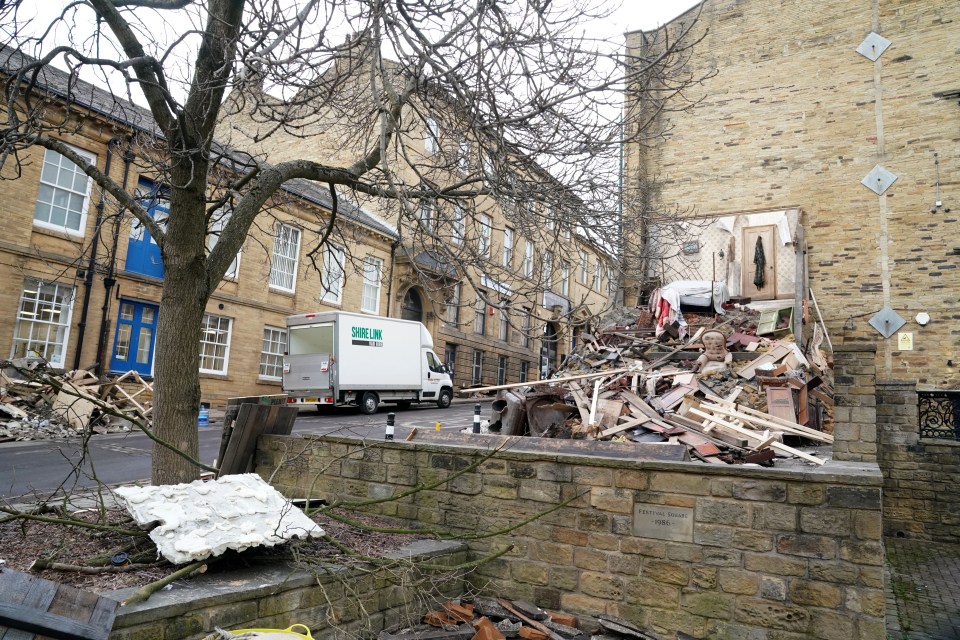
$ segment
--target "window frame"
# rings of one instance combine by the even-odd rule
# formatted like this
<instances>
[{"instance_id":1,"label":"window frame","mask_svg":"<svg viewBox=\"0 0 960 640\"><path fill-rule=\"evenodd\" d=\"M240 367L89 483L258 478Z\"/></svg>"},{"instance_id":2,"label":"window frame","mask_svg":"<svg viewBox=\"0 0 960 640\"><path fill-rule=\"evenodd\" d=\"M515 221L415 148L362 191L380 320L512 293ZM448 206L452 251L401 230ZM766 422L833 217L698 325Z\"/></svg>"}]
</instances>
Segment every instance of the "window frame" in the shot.
<instances>
[{"instance_id":1,"label":"window frame","mask_svg":"<svg viewBox=\"0 0 960 640\"><path fill-rule=\"evenodd\" d=\"M214 249L218 242L223 229L229 222L234 211L225 205L219 217L211 220L211 224L206 237L206 246L208 255ZM235 282L239 280L239 268L242 250L242 247L237 253L230 265L225 272L223 278Z\"/></svg>"},{"instance_id":2,"label":"window frame","mask_svg":"<svg viewBox=\"0 0 960 640\"><path fill-rule=\"evenodd\" d=\"M30 345L44 344L43 353L37 352L50 365L57 368L64 368L69 344L73 305L76 293L75 287L55 282L45 282L37 278L27 277L22 284L16 313L10 352L10 358L29 357ZM59 322L44 321L39 319L44 301L41 297L44 288L53 287L52 301L45 304L51 309L48 314L62 316ZM27 292L32 294L33 309L32 317L28 316L24 306ZM43 341L32 339L36 329L45 330L46 337ZM60 359L47 358L46 354L51 346L55 354L59 351ZM26 332L27 338L20 338L22 322L30 323ZM17 347L24 344L24 356L17 356ZM48 339L52 330L58 338L54 340Z\"/></svg>"},{"instance_id":3,"label":"window frame","mask_svg":"<svg viewBox=\"0 0 960 640\"><path fill-rule=\"evenodd\" d=\"M446 320L448 325L454 328L459 328L460 316L461 283L457 282L453 287L450 300L447 306Z\"/></svg>"},{"instance_id":4,"label":"window frame","mask_svg":"<svg viewBox=\"0 0 960 640\"><path fill-rule=\"evenodd\" d=\"M543 283L545 291L552 291L553 283L553 261L554 257L552 251L545 251L541 262L542 268Z\"/></svg>"},{"instance_id":5,"label":"window frame","mask_svg":"<svg viewBox=\"0 0 960 640\"><path fill-rule=\"evenodd\" d=\"M37 195L34 203L33 226L62 233L80 238L85 236L87 218L90 202L93 180L85 174L82 168L57 151L45 148L40 170ZM73 195L80 195L80 192L43 180L43 171L47 164L48 154L55 154L61 159L69 163L78 170L76 172L86 177L85 189L82 199L78 228L75 230L65 225L56 225L48 221L37 220L38 207L41 203L40 196L41 187L46 186L55 190L61 190ZM97 155L93 153L65 143L63 144L95 166L97 162ZM46 203L48 216L52 213L53 200L51 196L51 202ZM58 173L62 166L58 161L57 167ZM67 214L71 213L67 209Z\"/></svg>"},{"instance_id":6,"label":"window frame","mask_svg":"<svg viewBox=\"0 0 960 640\"><path fill-rule=\"evenodd\" d=\"M430 156L438 154L440 150L440 126L438 121L434 115L430 114L426 116L424 123L425 129L424 151L426 155Z\"/></svg>"},{"instance_id":7,"label":"window frame","mask_svg":"<svg viewBox=\"0 0 960 640\"><path fill-rule=\"evenodd\" d=\"M478 291L478 297L474 304L474 311L473 332L478 335L486 336L486 323L487 305L481 293Z\"/></svg>"},{"instance_id":8,"label":"window frame","mask_svg":"<svg viewBox=\"0 0 960 640\"><path fill-rule=\"evenodd\" d=\"M521 361L520 366L519 378L518 382L527 382L529 378L529 362L524 360L525 361Z\"/></svg>"},{"instance_id":9,"label":"window frame","mask_svg":"<svg viewBox=\"0 0 960 640\"><path fill-rule=\"evenodd\" d=\"M323 268L320 274L320 290L319 301L327 304L336 305L342 305L343 289L345 282L345 249L335 244L327 244L324 249ZM330 266L335 264L339 272L335 282L328 282L330 270ZM332 262L335 256L339 256L339 262L335 263Z\"/></svg>"},{"instance_id":10,"label":"window frame","mask_svg":"<svg viewBox=\"0 0 960 640\"><path fill-rule=\"evenodd\" d=\"M379 312L383 273L383 260L374 256L369 255L364 257L363 266L363 284L360 307L361 311L374 314L378 314ZM368 296L368 291L373 291L373 297L375 301L375 306L371 308L367 306ZM374 267L376 274L376 278L375 282L371 280L369 276L368 267Z\"/></svg>"},{"instance_id":11,"label":"window frame","mask_svg":"<svg viewBox=\"0 0 960 640\"><path fill-rule=\"evenodd\" d=\"M457 202L454 205L454 213L451 222L451 238L453 243L460 246L464 245L466 232L465 226L466 214L466 209L461 203Z\"/></svg>"},{"instance_id":12,"label":"window frame","mask_svg":"<svg viewBox=\"0 0 960 640\"><path fill-rule=\"evenodd\" d=\"M483 351L478 349L474 349L471 367L471 384L482 384L483 364Z\"/></svg>"},{"instance_id":13,"label":"window frame","mask_svg":"<svg viewBox=\"0 0 960 640\"><path fill-rule=\"evenodd\" d=\"M532 309L528 307L524 307L521 322L521 347L528 348L530 347L532 324Z\"/></svg>"},{"instance_id":14,"label":"window frame","mask_svg":"<svg viewBox=\"0 0 960 640\"><path fill-rule=\"evenodd\" d=\"M435 225L436 215L436 207L434 201L427 199L423 199L420 203L418 211L418 219L423 230L429 233L433 233Z\"/></svg>"},{"instance_id":15,"label":"window frame","mask_svg":"<svg viewBox=\"0 0 960 640\"><path fill-rule=\"evenodd\" d=\"M528 278L532 278L534 271L534 245L529 239L525 239L525 244L523 268L523 275Z\"/></svg>"},{"instance_id":16,"label":"window frame","mask_svg":"<svg viewBox=\"0 0 960 640\"><path fill-rule=\"evenodd\" d=\"M581 266L581 272L580 283L585 286L588 286L589 280L589 256L586 251L580 250Z\"/></svg>"},{"instance_id":17,"label":"window frame","mask_svg":"<svg viewBox=\"0 0 960 640\"><path fill-rule=\"evenodd\" d=\"M565 297L569 297L569 292L570 288L569 284L570 268L570 264L566 261L561 261L561 272L560 276L561 280L560 285L561 295Z\"/></svg>"},{"instance_id":18,"label":"window frame","mask_svg":"<svg viewBox=\"0 0 960 640\"><path fill-rule=\"evenodd\" d=\"M205 313L201 324L200 347L200 361L199 372L207 374L227 375L229 367L229 355L231 343L233 318ZM215 342L204 339L212 330L218 335L226 335L222 356L204 354L205 345L220 346L219 340ZM222 358L222 369L208 368L203 367L205 358L211 358L215 361ZM214 330L209 325L211 319L216 319L218 325ZM226 321L226 330L222 330L222 321Z\"/></svg>"},{"instance_id":19,"label":"window frame","mask_svg":"<svg viewBox=\"0 0 960 640\"><path fill-rule=\"evenodd\" d=\"M274 238L274 245L271 255L270 270L268 278L268 289L289 293L295 293L297 277L299 270L300 251L302 232L299 227L281 222L277 222ZM293 257L279 252L285 247L294 246ZM280 271L278 265L285 263L292 263L292 271ZM281 276L290 280L291 284L289 288L282 284L275 283ZM284 238L285 232L295 232L296 242L292 243L290 238Z\"/></svg>"},{"instance_id":20,"label":"window frame","mask_svg":"<svg viewBox=\"0 0 960 640\"><path fill-rule=\"evenodd\" d=\"M507 356L502 354L498 356L497 383L497 385L502 385L506 384L508 364L508 360Z\"/></svg>"},{"instance_id":21,"label":"window frame","mask_svg":"<svg viewBox=\"0 0 960 640\"><path fill-rule=\"evenodd\" d=\"M503 266L510 268L512 269L514 237L515 237L513 228L505 225L503 232L503 250L502 254Z\"/></svg>"},{"instance_id":22,"label":"window frame","mask_svg":"<svg viewBox=\"0 0 960 640\"><path fill-rule=\"evenodd\" d=\"M260 360L258 372L258 379L269 381L282 381L283 365L283 357L286 351L287 333L287 329L270 325L264 325L261 345ZM268 332L282 336L279 341L268 339ZM270 346L276 345L280 346L279 351L266 351L265 349L268 345L268 341ZM264 372L265 367L269 368L276 369L278 375L272 375ZM265 362L265 355L267 359L276 358L276 362Z\"/></svg>"},{"instance_id":23,"label":"window frame","mask_svg":"<svg viewBox=\"0 0 960 640\"><path fill-rule=\"evenodd\" d=\"M479 232L478 238L479 242L478 251L479 255L485 258L489 258L491 250L492 230L493 220L489 214L479 214L478 218Z\"/></svg>"},{"instance_id":24,"label":"window frame","mask_svg":"<svg viewBox=\"0 0 960 640\"><path fill-rule=\"evenodd\" d=\"M504 342L509 342L509 305L505 304L501 304L498 322L498 339Z\"/></svg>"}]
</instances>

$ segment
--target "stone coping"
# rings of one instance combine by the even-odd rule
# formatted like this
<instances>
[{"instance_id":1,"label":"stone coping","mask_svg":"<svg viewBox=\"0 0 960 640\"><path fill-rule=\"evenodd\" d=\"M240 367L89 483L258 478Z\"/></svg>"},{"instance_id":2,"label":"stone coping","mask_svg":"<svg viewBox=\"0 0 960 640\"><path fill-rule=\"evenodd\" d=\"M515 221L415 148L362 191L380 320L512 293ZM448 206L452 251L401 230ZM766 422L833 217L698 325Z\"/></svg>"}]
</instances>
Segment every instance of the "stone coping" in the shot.
<instances>
[{"instance_id":1,"label":"stone coping","mask_svg":"<svg viewBox=\"0 0 960 640\"><path fill-rule=\"evenodd\" d=\"M151 595L147 600L119 608L115 629L180 616L203 607L250 600L275 594L281 591L315 585L320 575L295 567L286 561L201 575L188 580L174 582L172 588L163 589ZM390 559L411 559L422 560L466 550L466 543L459 541L442 541L425 539L415 541L383 557ZM317 567L330 576L356 571L352 567L330 563ZM136 592L137 587L101 593L103 597L120 601Z\"/></svg>"},{"instance_id":2,"label":"stone coping","mask_svg":"<svg viewBox=\"0 0 960 640\"><path fill-rule=\"evenodd\" d=\"M883 486L883 475L877 462L839 461L830 459L822 466L804 465L800 467L785 468L727 464L716 465L699 462L644 459L626 459L622 455L610 456L608 445L633 446L624 444L594 441L577 453L551 451L556 440L518 436L501 436L497 435L437 433L429 431L423 434L418 433L415 441L392 440L373 440L355 436L302 434L297 436L261 436L265 438L300 438L307 441L319 441L349 445L376 443L377 448L428 451L434 453L486 455L501 444L504 448L495 455L499 459L532 460L589 466L601 466L655 471L694 472L708 476L738 476L748 478L778 479L821 483L825 482L878 487Z\"/></svg>"}]
</instances>

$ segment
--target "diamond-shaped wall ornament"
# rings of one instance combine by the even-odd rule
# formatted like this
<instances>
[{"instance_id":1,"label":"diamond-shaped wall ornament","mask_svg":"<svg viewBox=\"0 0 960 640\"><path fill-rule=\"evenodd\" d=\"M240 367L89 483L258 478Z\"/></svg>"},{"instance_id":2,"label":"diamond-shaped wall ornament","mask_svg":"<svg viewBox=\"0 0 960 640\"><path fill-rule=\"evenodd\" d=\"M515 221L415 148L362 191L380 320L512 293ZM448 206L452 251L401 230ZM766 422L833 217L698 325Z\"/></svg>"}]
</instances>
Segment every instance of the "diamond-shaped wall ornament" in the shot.
<instances>
[{"instance_id":1,"label":"diamond-shaped wall ornament","mask_svg":"<svg viewBox=\"0 0 960 640\"><path fill-rule=\"evenodd\" d=\"M860 181L864 186L873 191L878 195L881 195L897 180L898 176L878 164Z\"/></svg>"},{"instance_id":2,"label":"diamond-shaped wall ornament","mask_svg":"<svg viewBox=\"0 0 960 640\"><path fill-rule=\"evenodd\" d=\"M869 319L868 323L887 339L900 329L906 322L898 313L889 306L886 306Z\"/></svg>"},{"instance_id":3,"label":"diamond-shaped wall ornament","mask_svg":"<svg viewBox=\"0 0 960 640\"><path fill-rule=\"evenodd\" d=\"M890 45L891 41L872 31L856 49L857 52L866 57L872 61L876 61Z\"/></svg>"}]
</instances>

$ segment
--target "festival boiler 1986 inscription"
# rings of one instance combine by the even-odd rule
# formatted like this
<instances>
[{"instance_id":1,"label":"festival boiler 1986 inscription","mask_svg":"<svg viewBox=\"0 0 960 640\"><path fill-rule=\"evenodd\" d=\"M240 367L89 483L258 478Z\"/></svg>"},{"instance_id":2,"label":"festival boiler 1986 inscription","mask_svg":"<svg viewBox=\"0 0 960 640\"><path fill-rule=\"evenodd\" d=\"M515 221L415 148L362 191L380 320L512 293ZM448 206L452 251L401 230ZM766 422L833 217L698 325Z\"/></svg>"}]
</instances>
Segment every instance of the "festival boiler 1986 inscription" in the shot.
<instances>
[{"instance_id":1,"label":"festival boiler 1986 inscription","mask_svg":"<svg viewBox=\"0 0 960 640\"><path fill-rule=\"evenodd\" d=\"M637 503L634 508L633 534L640 537L683 542L693 542L693 508L674 507L654 504Z\"/></svg>"}]
</instances>

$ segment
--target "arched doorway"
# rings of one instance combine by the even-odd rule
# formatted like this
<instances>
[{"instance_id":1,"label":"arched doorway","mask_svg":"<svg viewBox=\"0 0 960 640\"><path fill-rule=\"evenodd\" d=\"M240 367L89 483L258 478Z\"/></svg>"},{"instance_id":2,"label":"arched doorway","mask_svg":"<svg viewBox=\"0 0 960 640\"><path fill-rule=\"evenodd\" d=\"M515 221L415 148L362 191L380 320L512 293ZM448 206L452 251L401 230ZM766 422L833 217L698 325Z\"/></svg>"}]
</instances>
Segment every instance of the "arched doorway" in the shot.
<instances>
[{"instance_id":1,"label":"arched doorway","mask_svg":"<svg viewBox=\"0 0 960 640\"><path fill-rule=\"evenodd\" d=\"M541 341L540 368L540 375L541 379L546 378L553 373L557 364L558 342L558 334L556 326L554 323L547 322L544 327L544 331Z\"/></svg>"},{"instance_id":2,"label":"arched doorway","mask_svg":"<svg viewBox=\"0 0 960 640\"><path fill-rule=\"evenodd\" d=\"M423 311L421 298L414 288L409 288L405 294L403 299L401 311L401 319L408 320L423 322Z\"/></svg>"}]
</instances>

